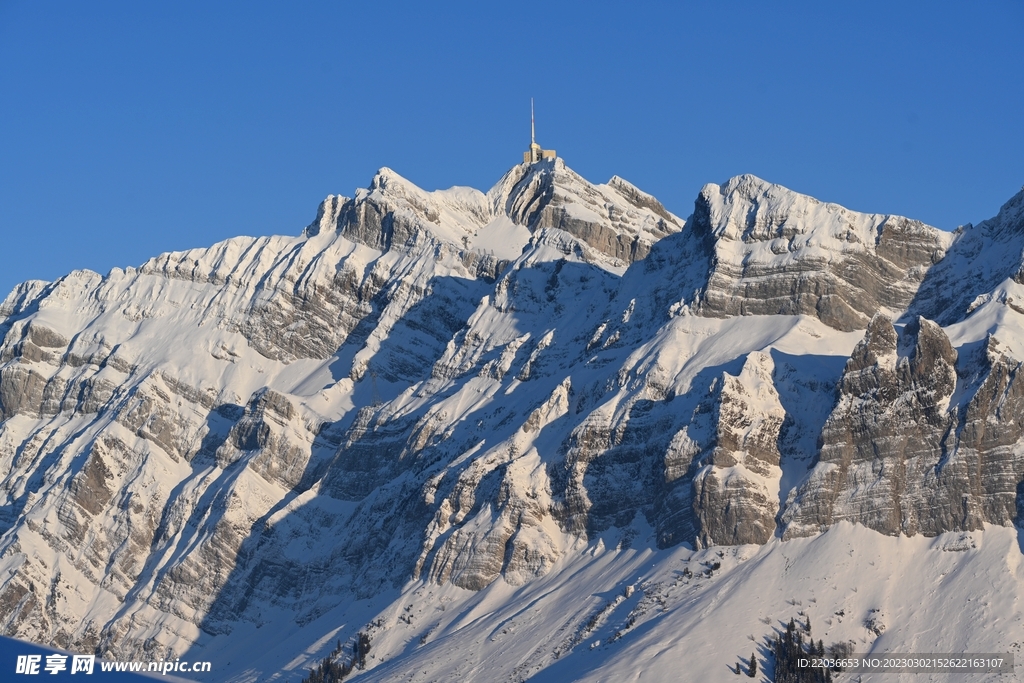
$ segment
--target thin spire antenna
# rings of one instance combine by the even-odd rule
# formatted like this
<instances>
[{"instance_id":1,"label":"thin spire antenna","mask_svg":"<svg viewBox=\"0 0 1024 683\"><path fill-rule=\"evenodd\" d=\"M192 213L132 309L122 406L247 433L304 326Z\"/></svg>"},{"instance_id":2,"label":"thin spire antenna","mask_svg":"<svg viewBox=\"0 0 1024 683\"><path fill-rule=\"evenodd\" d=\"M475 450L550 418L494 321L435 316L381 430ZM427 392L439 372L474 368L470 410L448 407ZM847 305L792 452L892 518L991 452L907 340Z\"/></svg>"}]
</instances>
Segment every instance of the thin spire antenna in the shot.
<instances>
[{"instance_id":1,"label":"thin spire antenna","mask_svg":"<svg viewBox=\"0 0 1024 683\"><path fill-rule=\"evenodd\" d=\"M523 163L527 165L535 163L547 159L552 159L556 158L555 150L543 150L536 141L535 128L535 115L534 100L531 96L530 102L531 110L531 142L528 150L523 153Z\"/></svg>"},{"instance_id":2,"label":"thin spire antenna","mask_svg":"<svg viewBox=\"0 0 1024 683\"><path fill-rule=\"evenodd\" d=\"M535 144L535 134L534 111L534 102L532 97L531 100L531 144Z\"/></svg>"}]
</instances>

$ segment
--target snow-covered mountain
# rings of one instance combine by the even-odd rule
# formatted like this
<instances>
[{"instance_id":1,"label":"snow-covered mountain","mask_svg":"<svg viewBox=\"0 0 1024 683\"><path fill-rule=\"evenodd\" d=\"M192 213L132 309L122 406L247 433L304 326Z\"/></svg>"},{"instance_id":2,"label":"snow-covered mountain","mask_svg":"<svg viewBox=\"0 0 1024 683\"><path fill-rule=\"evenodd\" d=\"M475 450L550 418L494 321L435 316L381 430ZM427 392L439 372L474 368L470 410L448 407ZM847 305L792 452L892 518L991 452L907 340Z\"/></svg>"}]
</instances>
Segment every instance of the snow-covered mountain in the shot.
<instances>
[{"instance_id":1,"label":"snow-covered mountain","mask_svg":"<svg viewBox=\"0 0 1024 683\"><path fill-rule=\"evenodd\" d=\"M1019 606L1024 578L1016 526L1024 506L1024 391L1017 377L1024 354L1024 190L993 219L949 233L900 217L856 213L745 175L703 189L686 221L620 177L594 186L555 159L513 168L487 194L466 187L427 193L386 168L352 198L329 196L300 237L235 238L204 249L172 253L106 276L79 270L54 283L26 282L0 305L0 622L7 635L122 659L183 657L214 662L210 680L298 680L339 641L369 635L365 680L615 680L632 678L716 680L741 658L766 656L766 639L793 617L813 620L816 638L856 644L860 651L1013 652L1024 642Z\"/></svg>"}]
</instances>

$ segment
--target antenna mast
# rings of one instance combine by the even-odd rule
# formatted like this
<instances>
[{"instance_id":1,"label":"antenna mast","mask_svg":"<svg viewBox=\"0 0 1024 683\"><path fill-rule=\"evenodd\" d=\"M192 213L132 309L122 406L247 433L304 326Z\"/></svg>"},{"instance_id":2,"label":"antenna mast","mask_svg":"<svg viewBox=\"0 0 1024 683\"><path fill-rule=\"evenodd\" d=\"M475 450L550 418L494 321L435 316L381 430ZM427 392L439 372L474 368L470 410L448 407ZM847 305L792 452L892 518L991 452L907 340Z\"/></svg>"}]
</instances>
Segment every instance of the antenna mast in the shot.
<instances>
[{"instance_id":1,"label":"antenna mast","mask_svg":"<svg viewBox=\"0 0 1024 683\"><path fill-rule=\"evenodd\" d=\"M534 101L531 96L531 142L528 150L523 155L523 163L528 165L547 159L552 159L556 158L555 150L544 150L536 143L535 130L535 120Z\"/></svg>"},{"instance_id":2,"label":"antenna mast","mask_svg":"<svg viewBox=\"0 0 1024 683\"><path fill-rule=\"evenodd\" d=\"M535 144L535 134L534 113L534 102L532 97L531 100L531 144Z\"/></svg>"}]
</instances>

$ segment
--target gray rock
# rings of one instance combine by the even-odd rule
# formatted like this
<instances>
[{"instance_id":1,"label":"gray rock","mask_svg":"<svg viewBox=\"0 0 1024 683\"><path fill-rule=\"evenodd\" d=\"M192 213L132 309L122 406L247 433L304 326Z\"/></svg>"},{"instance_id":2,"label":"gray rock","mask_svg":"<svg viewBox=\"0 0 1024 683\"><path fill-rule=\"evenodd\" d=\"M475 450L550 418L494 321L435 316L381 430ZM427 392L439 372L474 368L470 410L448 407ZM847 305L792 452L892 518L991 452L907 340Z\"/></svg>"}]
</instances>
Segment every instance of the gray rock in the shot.
<instances>
[{"instance_id":1,"label":"gray rock","mask_svg":"<svg viewBox=\"0 0 1024 683\"><path fill-rule=\"evenodd\" d=\"M785 414L772 381L773 364L768 354L756 353L748 356L739 377L724 375L714 418L716 437L703 466L693 478L693 496L694 514L698 522L697 542L704 546L766 543L776 531L775 518L778 512L778 481L781 475L778 441Z\"/></svg>"},{"instance_id":2,"label":"gray rock","mask_svg":"<svg viewBox=\"0 0 1024 683\"><path fill-rule=\"evenodd\" d=\"M950 402L958 383L956 352L939 326L920 317L904 329L906 356L899 352L901 345L888 319L877 315L848 363L842 380L840 401L823 428L818 463L783 516L786 537L812 534L841 520L854 521L886 534L935 535L950 531L979 529L983 523L1010 524L1016 517L1016 488L1024 472L1020 458L1011 447L1022 437L1015 417L1024 407L1022 391L1013 374L1020 363L997 352L991 340L983 359L967 359L960 364L961 384L966 384L959 402ZM982 378L971 386L964 375L977 371Z\"/></svg>"},{"instance_id":3,"label":"gray rock","mask_svg":"<svg viewBox=\"0 0 1024 683\"><path fill-rule=\"evenodd\" d=\"M752 176L739 176L723 186L706 185L698 198L689 224L696 233L714 237L715 257L704 289L694 308L705 316L726 317L741 315L812 315L833 328L845 331L863 329L876 311L889 311L895 316L908 308L929 267L941 260L950 241L948 234L903 217L860 214L795 193Z\"/></svg>"},{"instance_id":4,"label":"gray rock","mask_svg":"<svg viewBox=\"0 0 1024 683\"><path fill-rule=\"evenodd\" d=\"M1014 522L1021 506L1020 362L993 337L954 349L942 328L921 313L949 304L957 321L988 301L1016 316L1010 283L1020 270L1016 200L991 224L950 236L907 219L853 213L748 177L704 189L686 226L653 198L618 178L592 186L557 160L515 167L487 194L462 188L428 194L386 168L352 198L329 196L301 237L236 238L207 248L162 255L135 269L74 273L54 283L25 283L0 304L0 560L0 627L3 633L123 659L176 657L202 633L228 635L241 624L313 623L336 607L420 579L478 590L500 580L516 586L542 575L585 540L657 546L766 543L782 524L787 539L848 519L888 534L929 534ZM529 229L531 241L512 263L470 247L478 231L497 218ZM841 374L829 350L847 339L819 325L865 332ZM810 360L792 349L792 340L822 338L825 351ZM952 297L939 296L959 270L979 275ZM816 464L797 489L786 491L804 470L820 435ZM76 602L59 597L73 579ZM822 401L815 410L800 410L801 400Z\"/></svg>"}]
</instances>

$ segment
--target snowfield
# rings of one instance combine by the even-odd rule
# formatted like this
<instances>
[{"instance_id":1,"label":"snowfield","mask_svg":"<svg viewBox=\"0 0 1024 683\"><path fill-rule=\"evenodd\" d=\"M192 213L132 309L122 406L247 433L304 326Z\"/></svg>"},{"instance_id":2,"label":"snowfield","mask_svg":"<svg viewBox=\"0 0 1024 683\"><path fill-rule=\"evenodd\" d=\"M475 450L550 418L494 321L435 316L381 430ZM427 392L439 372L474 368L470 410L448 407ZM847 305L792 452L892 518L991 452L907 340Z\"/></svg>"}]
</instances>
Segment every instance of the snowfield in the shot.
<instances>
[{"instance_id":1,"label":"snowfield","mask_svg":"<svg viewBox=\"0 0 1024 683\"><path fill-rule=\"evenodd\" d=\"M368 681L731 681L754 653L761 680L771 680L770 641L792 620L826 645L848 644L852 653L1020 654L1024 451L1024 191L988 221L949 234L903 217L853 213L747 175L704 187L685 221L621 178L591 185L558 159L514 167L487 193L465 187L427 193L386 167L351 198L331 195L299 237L241 237L101 275L79 270L53 283L24 282L0 304L0 633L109 659L208 659L211 681L298 681L340 642L345 660L362 633L371 645L366 661L349 678ZM894 681L1016 680L1017 674L878 674L838 674L835 680Z\"/></svg>"}]
</instances>

